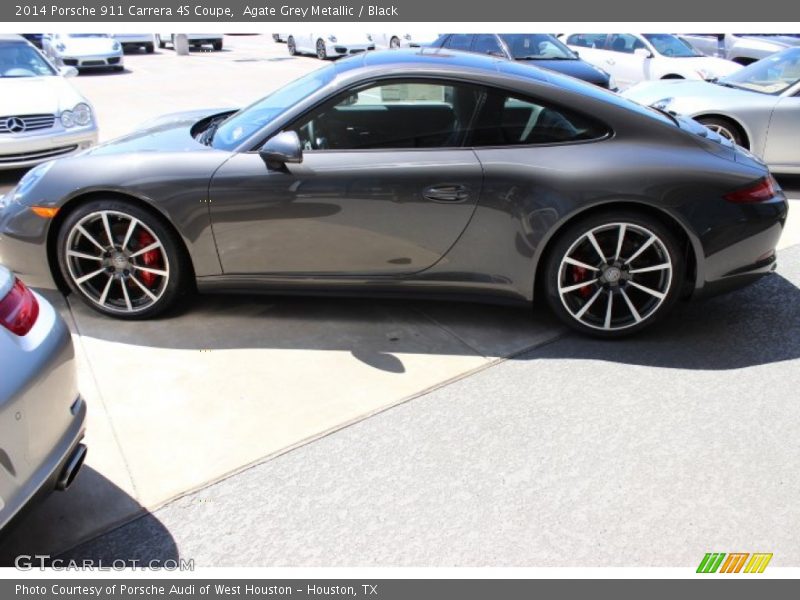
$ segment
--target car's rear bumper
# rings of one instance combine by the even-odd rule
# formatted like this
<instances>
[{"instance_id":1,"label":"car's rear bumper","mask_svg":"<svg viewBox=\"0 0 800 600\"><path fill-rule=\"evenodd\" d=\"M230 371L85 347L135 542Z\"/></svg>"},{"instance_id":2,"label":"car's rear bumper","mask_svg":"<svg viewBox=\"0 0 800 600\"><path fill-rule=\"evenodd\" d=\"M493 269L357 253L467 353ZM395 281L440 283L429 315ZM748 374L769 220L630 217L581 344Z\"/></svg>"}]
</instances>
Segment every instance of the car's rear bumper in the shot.
<instances>
[{"instance_id":1,"label":"car's rear bumper","mask_svg":"<svg viewBox=\"0 0 800 600\"><path fill-rule=\"evenodd\" d=\"M9 522L38 494L52 491L60 480L67 465L80 467L79 461L80 443L84 433L86 406L78 392L71 335L66 325L52 306L40 296L36 296L41 308L36 326L23 338L15 338L19 351L6 358L14 368L13 373L3 374L12 378L10 384L3 387L11 393L0 399L0 427L5 434L0 442L0 530Z\"/></svg>"}]
</instances>

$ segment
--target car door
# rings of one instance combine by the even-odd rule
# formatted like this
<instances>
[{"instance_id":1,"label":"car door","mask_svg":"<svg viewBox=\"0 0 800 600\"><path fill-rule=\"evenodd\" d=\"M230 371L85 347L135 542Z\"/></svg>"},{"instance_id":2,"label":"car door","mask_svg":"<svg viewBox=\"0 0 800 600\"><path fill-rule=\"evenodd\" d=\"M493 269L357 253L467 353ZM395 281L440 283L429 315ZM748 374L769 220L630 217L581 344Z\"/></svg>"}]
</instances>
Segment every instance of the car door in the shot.
<instances>
[{"instance_id":1,"label":"car door","mask_svg":"<svg viewBox=\"0 0 800 600\"><path fill-rule=\"evenodd\" d=\"M795 94L779 98L773 111L768 130L764 154L765 161L773 168L779 165L783 166L800 167L800 154L797 149L797 141L800 136L800 86L795 86ZM800 67L795 75L800 79Z\"/></svg>"},{"instance_id":2,"label":"car door","mask_svg":"<svg viewBox=\"0 0 800 600\"><path fill-rule=\"evenodd\" d=\"M482 93L481 88L465 84L423 80L384 80L341 94L319 106L285 129L297 132L304 149L302 163L271 171L256 152L237 153L216 172L209 186L214 233L224 273L350 275L376 276L409 274L422 271L439 261L465 229L475 209L482 182L482 169L473 151L462 144Z\"/></svg>"},{"instance_id":3,"label":"car door","mask_svg":"<svg viewBox=\"0 0 800 600\"><path fill-rule=\"evenodd\" d=\"M646 71L647 62L654 59L634 53L638 49L647 49L645 42L635 34L610 34L608 41L608 53L605 66L599 65L614 76L620 88L624 89L648 78Z\"/></svg>"},{"instance_id":4,"label":"car door","mask_svg":"<svg viewBox=\"0 0 800 600\"><path fill-rule=\"evenodd\" d=\"M580 33L578 34L569 34L562 40L584 60L593 65L607 70L605 67L609 52L605 51L608 34L590 34Z\"/></svg>"}]
</instances>

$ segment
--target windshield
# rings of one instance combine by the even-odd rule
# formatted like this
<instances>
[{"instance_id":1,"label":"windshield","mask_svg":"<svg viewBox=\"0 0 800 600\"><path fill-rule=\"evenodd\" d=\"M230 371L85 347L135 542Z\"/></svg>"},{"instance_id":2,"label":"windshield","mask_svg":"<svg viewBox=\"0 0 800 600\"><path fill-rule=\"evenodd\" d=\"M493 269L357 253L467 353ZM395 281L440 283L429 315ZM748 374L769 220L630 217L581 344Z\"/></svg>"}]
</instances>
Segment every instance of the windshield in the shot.
<instances>
[{"instance_id":1,"label":"windshield","mask_svg":"<svg viewBox=\"0 0 800 600\"><path fill-rule=\"evenodd\" d=\"M791 48L770 56L754 63L720 80L721 84L750 90L761 93L776 95L781 93L800 82L800 48Z\"/></svg>"},{"instance_id":2,"label":"windshield","mask_svg":"<svg viewBox=\"0 0 800 600\"><path fill-rule=\"evenodd\" d=\"M39 53L27 43L0 44L0 78L20 77L54 76L56 72Z\"/></svg>"},{"instance_id":3,"label":"windshield","mask_svg":"<svg viewBox=\"0 0 800 600\"><path fill-rule=\"evenodd\" d=\"M331 81L335 74L335 66L331 65L308 74L280 88L268 96L232 115L218 126L212 140L213 147L225 150L232 150L243 141L262 128L272 120L305 98L319 90Z\"/></svg>"},{"instance_id":4,"label":"windshield","mask_svg":"<svg viewBox=\"0 0 800 600\"><path fill-rule=\"evenodd\" d=\"M553 36L546 34L500 34L501 39L506 43L513 58L517 60L540 60L551 59L574 60L578 58L574 52Z\"/></svg>"},{"instance_id":5,"label":"windshield","mask_svg":"<svg viewBox=\"0 0 800 600\"><path fill-rule=\"evenodd\" d=\"M703 56L685 41L675 36L668 34L644 34L644 36L653 46L658 53L664 56L671 57L694 57Z\"/></svg>"},{"instance_id":6,"label":"windshield","mask_svg":"<svg viewBox=\"0 0 800 600\"><path fill-rule=\"evenodd\" d=\"M81 34L79 33L70 33L65 35L66 37L73 38L105 38L109 37L108 34L96 33Z\"/></svg>"}]
</instances>

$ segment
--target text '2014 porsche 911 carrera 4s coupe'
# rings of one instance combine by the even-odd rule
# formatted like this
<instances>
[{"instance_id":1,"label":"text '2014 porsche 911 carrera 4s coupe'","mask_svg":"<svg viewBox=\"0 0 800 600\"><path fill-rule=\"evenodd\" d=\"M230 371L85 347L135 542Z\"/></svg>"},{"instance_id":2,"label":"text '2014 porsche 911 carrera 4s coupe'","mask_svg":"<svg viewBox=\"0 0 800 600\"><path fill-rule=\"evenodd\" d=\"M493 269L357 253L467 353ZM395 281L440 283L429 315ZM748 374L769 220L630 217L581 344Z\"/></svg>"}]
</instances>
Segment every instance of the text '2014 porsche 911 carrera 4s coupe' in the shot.
<instances>
[{"instance_id":1,"label":"text '2014 porsche 911 carrera 4s coupe'","mask_svg":"<svg viewBox=\"0 0 800 600\"><path fill-rule=\"evenodd\" d=\"M120 318L151 318L178 302L186 290L268 290L273 293L399 294L529 303L540 293L563 321L583 332L610 337L636 332L664 316L679 298L734 288L774 270L776 246L788 212L785 197L764 164L747 152L692 121L644 107L593 86L559 74L489 57L437 49L365 53L317 70L241 110L194 112L164 117L131 135L31 170L0 204L0 260L37 285L64 284L96 310Z\"/></svg>"}]
</instances>

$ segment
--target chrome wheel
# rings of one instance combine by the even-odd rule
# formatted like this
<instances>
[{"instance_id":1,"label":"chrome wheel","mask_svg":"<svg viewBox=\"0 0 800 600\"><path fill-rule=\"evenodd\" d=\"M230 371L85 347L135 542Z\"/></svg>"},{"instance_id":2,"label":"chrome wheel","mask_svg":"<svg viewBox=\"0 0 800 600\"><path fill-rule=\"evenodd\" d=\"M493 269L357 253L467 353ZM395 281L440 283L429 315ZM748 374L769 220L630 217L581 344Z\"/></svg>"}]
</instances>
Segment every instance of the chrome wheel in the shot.
<instances>
[{"instance_id":1,"label":"chrome wheel","mask_svg":"<svg viewBox=\"0 0 800 600\"><path fill-rule=\"evenodd\" d=\"M568 314L582 325L593 329L611 332L635 326L650 318L661 306L670 291L673 277L673 263L666 245L654 232L640 225L626 222L614 222L595 227L585 232L573 243L562 257L558 270L558 296Z\"/></svg>"},{"instance_id":2,"label":"chrome wheel","mask_svg":"<svg viewBox=\"0 0 800 600\"><path fill-rule=\"evenodd\" d=\"M321 61L327 59L327 54L325 42L321 39L319 39L316 44L317 56Z\"/></svg>"},{"instance_id":3,"label":"chrome wheel","mask_svg":"<svg viewBox=\"0 0 800 600\"><path fill-rule=\"evenodd\" d=\"M709 123L704 125L712 131L729 140L737 144L737 139L734 133L726 127L720 124L716 123Z\"/></svg>"},{"instance_id":4,"label":"chrome wheel","mask_svg":"<svg viewBox=\"0 0 800 600\"><path fill-rule=\"evenodd\" d=\"M164 294L170 279L170 263L165 247L154 231L139 219L123 212L108 210L103 210L89 213L74 224L67 235L64 252L67 271L75 287L89 300L105 311L124 314L132 314L146 310L158 302Z\"/></svg>"}]
</instances>

